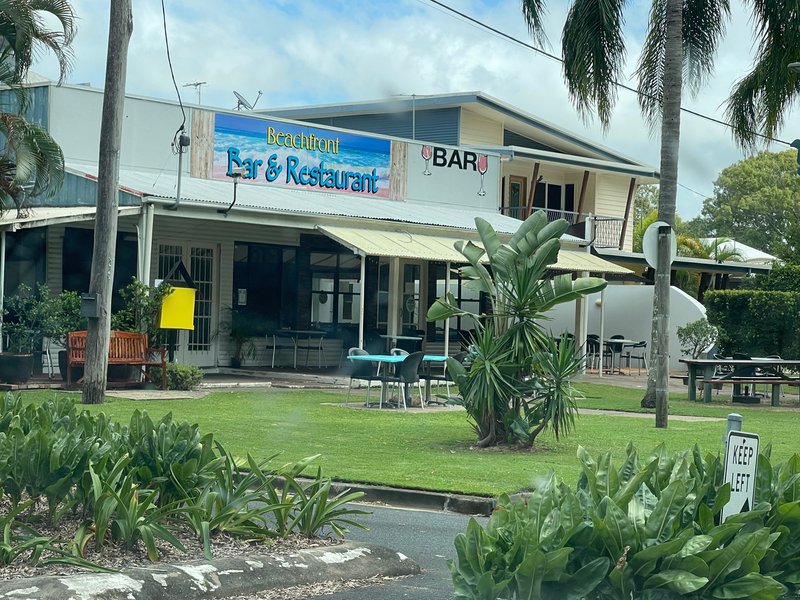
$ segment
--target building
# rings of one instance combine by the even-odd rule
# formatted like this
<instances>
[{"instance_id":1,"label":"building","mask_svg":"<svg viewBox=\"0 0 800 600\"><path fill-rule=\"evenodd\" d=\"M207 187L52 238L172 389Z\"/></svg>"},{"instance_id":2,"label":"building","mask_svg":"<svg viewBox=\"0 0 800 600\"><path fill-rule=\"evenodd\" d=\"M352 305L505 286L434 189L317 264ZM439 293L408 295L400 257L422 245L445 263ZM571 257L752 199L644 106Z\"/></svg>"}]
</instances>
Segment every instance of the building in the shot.
<instances>
[{"instance_id":1,"label":"building","mask_svg":"<svg viewBox=\"0 0 800 600\"><path fill-rule=\"evenodd\" d=\"M612 247L629 247L631 202L636 185L656 180L653 170L478 93L415 99L410 112L374 117L375 131L365 132L351 121L274 111L255 115L130 96L126 98L120 173L120 209L115 278L117 289L136 277L151 284L165 277L181 260L197 285L194 330L180 333L175 360L209 368L227 366L233 351L231 340L218 332L233 310L251 321L253 338L264 341L268 331L325 332L304 345L307 360L334 365L348 346L386 344L379 336L424 336L428 351L444 351L470 323L426 323L426 308L448 286L464 306L478 308L484 300L447 274L460 257L453 247L455 240L478 238L473 219L480 216L509 236L529 210L547 210L552 217L566 216L575 227L563 240L557 271L624 274L626 270L589 253L589 245L603 236ZM57 197L37 203L22 216L7 211L0 222L5 248L5 291L12 292L19 283L45 282L54 290L87 291L91 263L102 92L88 87L31 82L28 117L44 125L61 145L67 164L66 182ZM258 354L248 364L271 365L276 343L257 342ZM411 130L390 131L378 123L410 120ZM191 142L185 149L178 143L181 129ZM284 364L296 358L285 352L277 359ZM10 93L1 92L5 104L15 101ZM363 110L347 114L367 121ZM340 105L344 113L356 105Z\"/></svg>"}]
</instances>

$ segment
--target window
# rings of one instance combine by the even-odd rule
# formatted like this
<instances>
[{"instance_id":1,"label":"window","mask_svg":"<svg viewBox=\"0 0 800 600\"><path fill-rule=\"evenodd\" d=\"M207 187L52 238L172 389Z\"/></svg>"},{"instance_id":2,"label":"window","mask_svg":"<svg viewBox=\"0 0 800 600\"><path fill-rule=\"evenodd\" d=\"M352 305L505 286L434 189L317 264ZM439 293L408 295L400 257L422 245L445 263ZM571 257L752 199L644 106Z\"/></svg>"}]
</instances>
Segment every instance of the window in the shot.
<instances>
[{"instance_id":1,"label":"window","mask_svg":"<svg viewBox=\"0 0 800 600\"><path fill-rule=\"evenodd\" d=\"M360 316L360 258L352 253L324 252L310 252L311 287L311 325L333 325L358 323Z\"/></svg>"},{"instance_id":2,"label":"window","mask_svg":"<svg viewBox=\"0 0 800 600\"><path fill-rule=\"evenodd\" d=\"M72 228L66 228L64 232L63 247L62 278L62 286L64 290L74 291L79 293L88 292L90 282L94 235L94 231L90 229ZM117 311L125 305L118 291L129 284L136 275L137 261L137 241L130 239L131 234L127 234L120 232L117 237L114 271L112 303L112 311Z\"/></svg>"},{"instance_id":3,"label":"window","mask_svg":"<svg viewBox=\"0 0 800 600\"><path fill-rule=\"evenodd\" d=\"M297 285L296 248L274 245L236 242L234 246L233 297L233 309L252 315L257 333L281 327L294 327L296 320L296 303Z\"/></svg>"}]
</instances>

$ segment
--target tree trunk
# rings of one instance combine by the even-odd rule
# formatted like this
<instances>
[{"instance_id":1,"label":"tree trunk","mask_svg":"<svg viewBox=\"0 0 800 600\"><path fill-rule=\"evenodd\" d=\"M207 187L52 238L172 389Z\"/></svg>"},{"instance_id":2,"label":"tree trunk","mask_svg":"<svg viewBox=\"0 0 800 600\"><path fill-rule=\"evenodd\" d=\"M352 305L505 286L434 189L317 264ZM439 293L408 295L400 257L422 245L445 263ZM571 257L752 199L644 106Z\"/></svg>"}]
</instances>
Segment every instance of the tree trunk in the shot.
<instances>
[{"instance_id":1,"label":"tree trunk","mask_svg":"<svg viewBox=\"0 0 800 600\"><path fill-rule=\"evenodd\" d=\"M99 150L96 219L94 233L94 245L89 292L97 295L99 318L88 319L85 370L82 401L87 404L98 404L103 402L107 378L107 361L110 332L110 318L118 217L118 184L122 126L123 119L128 46L133 28L131 0L115 0L110 3L110 22L104 95Z\"/></svg>"},{"instance_id":2,"label":"tree trunk","mask_svg":"<svg viewBox=\"0 0 800 600\"><path fill-rule=\"evenodd\" d=\"M682 0L667 0L665 56L664 61L660 162L660 186L658 219L667 223L674 229L677 186L680 128L680 107L681 103L683 50L682 43ZM641 405L654 404L656 409L656 428L666 428L668 423L669 345L670 285L670 251L672 232L659 236L654 296L651 364L648 376L648 389Z\"/></svg>"}]
</instances>

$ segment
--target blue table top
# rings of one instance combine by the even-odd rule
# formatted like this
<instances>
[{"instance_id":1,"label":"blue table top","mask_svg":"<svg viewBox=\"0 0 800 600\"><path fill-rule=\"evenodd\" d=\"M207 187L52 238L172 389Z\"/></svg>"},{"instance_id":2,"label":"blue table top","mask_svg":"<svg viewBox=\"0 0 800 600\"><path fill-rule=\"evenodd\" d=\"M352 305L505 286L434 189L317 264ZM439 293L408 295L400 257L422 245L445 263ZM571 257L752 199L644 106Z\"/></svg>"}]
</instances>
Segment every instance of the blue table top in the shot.
<instances>
[{"instance_id":1,"label":"blue table top","mask_svg":"<svg viewBox=\"0 0 800 600\"><path fill-rule=\"evenodd\" d=\"M396 363L403 362L407 355L353 355L346 357L350 360L368 361L375 362ZM436 362L442 362L444 361L449 357L441 355L424 355L423 361Z\"/></svg>"}]
</instances>

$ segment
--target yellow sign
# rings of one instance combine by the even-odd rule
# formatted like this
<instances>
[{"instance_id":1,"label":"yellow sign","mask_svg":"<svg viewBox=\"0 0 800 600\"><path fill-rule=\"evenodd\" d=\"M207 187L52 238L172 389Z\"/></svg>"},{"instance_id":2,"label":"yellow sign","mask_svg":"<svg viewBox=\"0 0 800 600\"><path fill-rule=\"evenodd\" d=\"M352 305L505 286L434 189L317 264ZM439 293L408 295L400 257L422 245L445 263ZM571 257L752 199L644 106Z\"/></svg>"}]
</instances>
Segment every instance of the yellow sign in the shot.
<instances>
[{"instance_id":1,"label":"yellow sign","mask_svg":"<svg viewBox=\"0 0 800 600\"><path fill-rule=\"evenodd\" d=\"M194 315L196 290L194 288L180 287L173 287L171 293L164 297L162 301L159 328L166 329L194 330Z\"/></svg>"}]
</instances>

